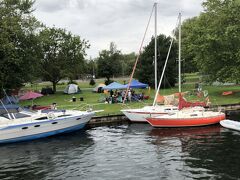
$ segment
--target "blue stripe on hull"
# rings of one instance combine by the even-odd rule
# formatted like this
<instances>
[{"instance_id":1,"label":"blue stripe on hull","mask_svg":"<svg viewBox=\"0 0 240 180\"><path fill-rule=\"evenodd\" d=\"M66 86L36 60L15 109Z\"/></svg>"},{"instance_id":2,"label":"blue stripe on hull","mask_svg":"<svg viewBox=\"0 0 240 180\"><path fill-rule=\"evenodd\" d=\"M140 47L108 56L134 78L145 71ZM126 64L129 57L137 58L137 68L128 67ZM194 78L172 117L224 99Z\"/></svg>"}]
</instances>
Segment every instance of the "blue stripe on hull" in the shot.
<instances>
[{"instance_id":1,"label":"blue stripe on hull","mask_svg":"<svg viewBox=\"0 0 240 180\"><path fill-rule=\"evenodd\" d=\"M15 138L3 140L0 140L0 144L7 143L12 143L17 142L26 141L42 138L55 135L64 133L68 133L81 129L85 127L86 123L84 123L74 126L62 129L52 131L44 133L37 134L33 135L26 136Z\"/></svg>"}]
</instances>

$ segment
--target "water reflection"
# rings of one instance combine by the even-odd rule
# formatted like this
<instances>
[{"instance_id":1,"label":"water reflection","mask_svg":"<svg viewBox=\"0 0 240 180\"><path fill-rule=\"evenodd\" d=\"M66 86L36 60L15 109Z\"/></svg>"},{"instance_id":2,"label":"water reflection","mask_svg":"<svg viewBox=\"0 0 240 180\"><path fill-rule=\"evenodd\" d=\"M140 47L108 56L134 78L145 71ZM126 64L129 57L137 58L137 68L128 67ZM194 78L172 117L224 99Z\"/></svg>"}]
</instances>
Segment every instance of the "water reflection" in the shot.
<instances>
[{"instance_id":1,"label":"water reflection","mask_svg":"<svg viewBox=\"0 0 240 180\"><path fill-rule=\"evenodd\" d=\"M154 144L160 149L165 145L168 149L171 145L171 148L175 155L170 156L168 157L171 162L175 156L178 170L177 171L185 177L183 178L203 178L207 179L211 178L218 179L235 179L240 177L240 171L239 173L240 164L239 162L240 158L239 154L238 149L240 142L239 132L234 132L230 130L222 128L220 125L212 125L214 126L209 126L190 128L175 128L153 129L149 134L150 136L155 137Z\"/></svg>"},{"instance_id":2,"label":"water reflection","mask_svg":"<svg viewBox=\"0 0 240 180\"><path fill-rule=\"evenodd\" d=\"M213 125L209 126L195 127L177 128L153 128L148 135L156 137L156 141L160 141L165 138L177 138L181 140L200 139L202 139L203 136L207 138L208 137L217 134L219 135L220 134L221 126L219 125Z\"/></svg>"},{"instance_id":3,"label":"water reflection","mask_svg":"<svg viewBox=\"0 0 240 180\"><path fill-rule=\"evenodd\" d=\"M132 124L128 125L119 125L98 127L70 134L29 142L0 146L0 179L99 179L107 180L118 179L122 180L129 179L150 179L154 180L159 179L236 179L240 178L240 155L239 151L240 137L240 132L224 128L218 125L190 128L153 128L148 124Z\"/></svg>"},{"instance_id":4,"label":"water reflection","mask_svg":"<svg viewBox=\"0 0 240 180\"><path fill-rule=\"evenodd\" d=\"M53 177L61 177L65 173L74 174L74 171L78 171L78 169L74 162L78 161L78 163L81 163L81 159L84 159L84 155L88 153L88 149L92 146L93 142L92 140L86 132L79 131L79 132L58 136L43 139L34 141L12 144L0 146L0 157L1 161L0 168L0 179L37 179L47 179Z\"/></svg>"}]
</instances>

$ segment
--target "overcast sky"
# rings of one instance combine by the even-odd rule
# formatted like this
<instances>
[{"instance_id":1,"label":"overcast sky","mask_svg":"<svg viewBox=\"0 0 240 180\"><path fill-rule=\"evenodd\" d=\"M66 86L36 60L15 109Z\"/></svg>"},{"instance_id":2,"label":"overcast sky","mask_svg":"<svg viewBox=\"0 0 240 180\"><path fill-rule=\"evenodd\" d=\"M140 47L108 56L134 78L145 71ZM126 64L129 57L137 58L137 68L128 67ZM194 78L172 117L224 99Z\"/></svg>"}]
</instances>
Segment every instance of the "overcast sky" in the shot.
<instances>
[{"instance_id":1,"label":"overcast sky","mask_svg":"<svg viewBox=\"0 0 240 180\"><path fill-rule=\"evenodd\" d=\"M39 20L51 28L54 24L55 27L63 28L89 41L91 46L89 50L87 50L87 57L96 58L100 50L109 49L110 42L115 42L118 49L125 53L138 52L152 7L155 1L158 3L158 34L170 35L175 26L179 11L182 11L182 19L197 16L203 10L201 6L202 0L121 0L36 0L35 5L35 10L34 14L38 20ZM148 44L152 35L154 35L154 18L152 19L149 30L144 45Z\"/></svg>"}]
</instances>

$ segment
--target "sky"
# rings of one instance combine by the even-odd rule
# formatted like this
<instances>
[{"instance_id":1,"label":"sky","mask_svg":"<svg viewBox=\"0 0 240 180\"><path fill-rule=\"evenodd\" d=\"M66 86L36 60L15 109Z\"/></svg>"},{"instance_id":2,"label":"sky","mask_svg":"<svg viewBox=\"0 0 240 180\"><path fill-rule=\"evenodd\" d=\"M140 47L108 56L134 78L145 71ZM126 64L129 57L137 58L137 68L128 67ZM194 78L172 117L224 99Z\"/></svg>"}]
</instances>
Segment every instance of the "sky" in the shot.
<instances>
[{"instance_id":1,"label":"sky","mask_svg":"<svg viewBox=\"0 0 240 180\"><path fill-rule=\"evenodd\" d=\"M192 17L199 15L203 9L201 6L203 0L36 0L34 7L34 14L37 19L45 24L49 27L65 28L67 31L71 31L73 34L78 35L83 39L88 40L91 46L87 51L87 58L94 58L98 57L100 51L104 49L109 49L110 42L114 42L117 46L117 49L124 53L138 52L154 2L158 2L157 21L157 33L160 34L171 35L172 30L175 28L178 14L181 11L183 20ZM154 15L151 20L150 25L145 38L144 45L145 46L149 43L151 38L154 34Z\"/></svg>"}]
</instances>

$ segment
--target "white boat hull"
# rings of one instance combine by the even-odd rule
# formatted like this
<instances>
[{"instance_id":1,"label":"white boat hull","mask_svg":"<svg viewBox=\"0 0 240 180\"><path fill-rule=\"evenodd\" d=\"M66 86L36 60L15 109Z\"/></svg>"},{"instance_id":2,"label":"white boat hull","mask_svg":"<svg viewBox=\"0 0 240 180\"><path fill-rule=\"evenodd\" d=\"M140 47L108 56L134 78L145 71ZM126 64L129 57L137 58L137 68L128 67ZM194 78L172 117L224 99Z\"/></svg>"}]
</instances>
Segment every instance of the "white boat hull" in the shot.
<instances>
[{"instance_id":1,"label":"white boat hull","mask_svg":"<svg viewBox=\"0 0 240 180\"><path fill-rule=\"evenodd\" d=\"M240 131L240 122L231 120L224 120L220 121L220 123L223 127L235 130Z\"/></svg>"},{"instance_id":2,"label":"white boat hull","mask_svg":"<svg viewBox=\"0 0 240 180\"><path fill-rule=\"evenodd\" d=\"M176 106L145 106L144 108L136 109L129 109L121 110L128 119L133 122L147 122L146 118L150 117L154 117L164 115L169 113L170 112L174 112L178 111Z\"/></svg>"},{"instance_id":3,"label":"white boat hull","mask_svg":"<svg viewBox=\"0 0 240 180\"><path fill-rule=\"evenodd\" d=\"M10 143L14 142L31 140L50 136L62 133L65 133L75 131L83 128L89 120L90 120L94 113L87 113L89 114L84 114L74 115L63 117L58 117L54 119L38 120L34 120L34 121L15 124L10 124L6 126L5 127L1 126L0 131L0 143Z\"/></svg>"}]
</instances>

